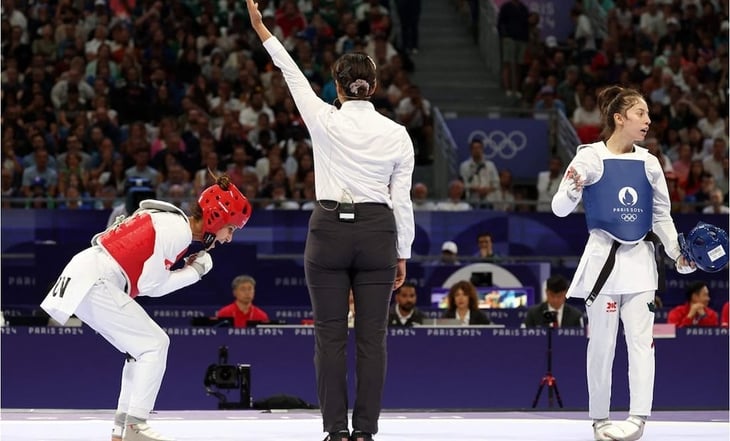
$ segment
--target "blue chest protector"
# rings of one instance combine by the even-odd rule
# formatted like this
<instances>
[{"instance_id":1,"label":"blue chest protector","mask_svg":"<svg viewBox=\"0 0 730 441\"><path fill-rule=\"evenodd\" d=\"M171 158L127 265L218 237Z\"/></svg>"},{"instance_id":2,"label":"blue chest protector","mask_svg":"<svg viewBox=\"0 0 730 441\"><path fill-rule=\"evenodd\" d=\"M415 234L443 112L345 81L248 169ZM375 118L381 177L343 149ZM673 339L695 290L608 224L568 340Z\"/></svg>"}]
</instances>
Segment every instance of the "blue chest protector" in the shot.
<instances>
[{"instance_id":1,"label":"blue chest protector","mask_svg":"<svg viewBox=\"0 0 730 441\"><path fill-rule=\"evenodd\" d=\"M583 198L588 230L599 229L604 230L622 243L636 243L642 240L652 227L653 188L646 175L644 161L628 159L603 159L604 171L602 177L596 182L584 188Z\"/></svg>"}]
</instances>

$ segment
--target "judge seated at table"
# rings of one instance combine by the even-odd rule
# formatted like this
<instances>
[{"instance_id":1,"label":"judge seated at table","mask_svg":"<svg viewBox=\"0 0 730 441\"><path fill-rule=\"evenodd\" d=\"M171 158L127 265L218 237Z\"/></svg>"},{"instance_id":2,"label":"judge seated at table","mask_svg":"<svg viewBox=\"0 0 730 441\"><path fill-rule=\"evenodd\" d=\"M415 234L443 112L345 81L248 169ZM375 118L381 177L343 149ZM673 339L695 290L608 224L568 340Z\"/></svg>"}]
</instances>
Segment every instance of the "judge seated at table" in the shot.
<instances>
[{"instance_id":1,"label":"judge seated at table","mask_svg":"<svg viewBox=\"0 0 730 441\"><path fill-rule=\"evenodd\" d=\"M563 276L558 274L551 277L547 280L545 292L546 296L543 302L528 309L523 325L525 327L553 326L560 327L584 327L582 312L578 309L566 303L566 294L570 283Z\"/></svg>"}]
</instances>

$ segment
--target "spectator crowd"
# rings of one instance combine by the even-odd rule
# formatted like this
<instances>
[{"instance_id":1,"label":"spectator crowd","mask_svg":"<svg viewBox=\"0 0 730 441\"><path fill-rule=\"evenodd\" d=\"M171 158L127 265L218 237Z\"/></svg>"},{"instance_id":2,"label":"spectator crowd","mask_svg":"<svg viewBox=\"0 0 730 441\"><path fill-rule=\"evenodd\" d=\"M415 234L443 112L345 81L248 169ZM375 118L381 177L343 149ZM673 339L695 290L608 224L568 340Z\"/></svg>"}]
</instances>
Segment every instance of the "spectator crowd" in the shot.
<instances>
[{"instance_id":1,"label":"spectator crowd","mask_svg":"<svg viewBox=\"0 0 730 441\"><path fill-rule=\"evenodd\" d=\"M123 200L132 180L148 184L158 197L182 206L215 180L214 175L227 172L235 185L261 208L310 209L315 196L311 140L281 76L251 31L244 3L230 0L136 0L2 0L2 174L3 208L109 209ZM387 0L259 0L265 22L295 58L317 93L326 101L335 103L336 93L330 70L335 59L344 52L365 51L377 64L379 89L371 100L379 111L408 126L414 140L424 136L421 96L409 77L413 68L409 55L417 51L411 36L408 48L393 45L401 31L393 24L397 13Z\"/></svg>"},{"instance_id":2,"label":"spectator crowd","mask_svg":"<svg viewBox=\"0 0 730 441\"><path fill-rule=\"evenodd\" d=\"M214 174L225 173L261 209L311 209L315 197L311 140L280 73L275 69L251 31L243 3L226 0L121 1L117 0L2 0L2 178L3 208L109 209L124 199L130 178L144 178L159 197L184 206L212 182ZM511 14L509 28L529 30L511 35L512 49L525 49L508 59L515 64L503 73L505 95L529 110L555 109L571 121L581 142L595 142L601 127L594 95L605 85L616 84L640 89L650 104L652 126L644 144L663 164L675 212L728 213L728 4L715 0L576 0L570 14L576 27L568 39L541 38L539 13ZM432 145L431 105L411 78L414 67L411 55L418 53L417 18L394 6L408 3L384 0L260 0L265 22L293 55L318 94L328 102L337 102L330 71L333 61L344 52L366 51L378 66L378 89L372 100L378 110L409 128L419 164L429 164ZM447 189L437 189L448 197L438 201L430 197L426 182L413 182L414 209L430 210L549 211L549 202L562 174L563 160L555 156L527 187L514 185L510 169L497 170L477 141ZM400 22L408 26L408 38L402 37Z\"/></svg>"}]
</instances>

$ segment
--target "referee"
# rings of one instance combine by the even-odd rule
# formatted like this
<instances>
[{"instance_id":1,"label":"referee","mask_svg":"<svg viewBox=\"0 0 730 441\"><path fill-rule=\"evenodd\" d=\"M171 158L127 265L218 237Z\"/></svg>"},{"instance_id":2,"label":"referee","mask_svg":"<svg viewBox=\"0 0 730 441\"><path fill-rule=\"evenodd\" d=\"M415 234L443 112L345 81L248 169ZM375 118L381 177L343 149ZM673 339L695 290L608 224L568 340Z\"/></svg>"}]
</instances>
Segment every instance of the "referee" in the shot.
<instances>
[{"instance_id":1,"label":"referee","mask_svg":"<svg viewBox=\"0 0 730 441\"><path fill-rule=\"evenodd\" d=\"M254 0L246 0L252 25L277 67L281 70L296 104L311 135L314 155L317 203L310 219L305 252L305 273L314 313L315 331L315 360L318 394L327 441L368 441L377 432L386 367L386 331L391 292L404 283L406 272L405 259L410 258L414 232L413 212L409 194L414 163L414 149L406 129L377 112L369 100L376 88L376 68L373 60L363 53L347 53L336 61L332 69L339 101L343 104L340 109L321 100L278 39L273 37L262 21L262 16ZM353 433L348 431L347 367L346 363L348 300L350 287L355 301L355 328L357 352L356 393L352 419Z\"/></svg>"}]
</instances>

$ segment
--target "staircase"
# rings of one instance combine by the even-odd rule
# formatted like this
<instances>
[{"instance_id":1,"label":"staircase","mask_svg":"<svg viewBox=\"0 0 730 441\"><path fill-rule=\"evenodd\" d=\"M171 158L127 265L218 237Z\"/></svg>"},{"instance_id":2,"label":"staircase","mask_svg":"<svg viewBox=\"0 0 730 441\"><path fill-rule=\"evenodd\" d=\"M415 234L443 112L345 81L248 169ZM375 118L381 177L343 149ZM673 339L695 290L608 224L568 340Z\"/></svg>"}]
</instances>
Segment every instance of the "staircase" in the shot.
<instances>
[{"instance_id":1,"label":"staircase","mask_svg":"<svg viewBox=\"0 0 730 441\"><path fill-rule=\"evenodd\" d=\"M459 11L454 0L423 0L419 31L420 46L418 53L412 56L416 69L412 77L413 82L419 86L424 97L441 110L445 117L479 115L484 115L486 107L509 105L509 101L501 89L498 78L487 71L487 62L499 63L499 53L488 61L483 59L475 40L468 13Z\"/></svg>"}]
</instances>

